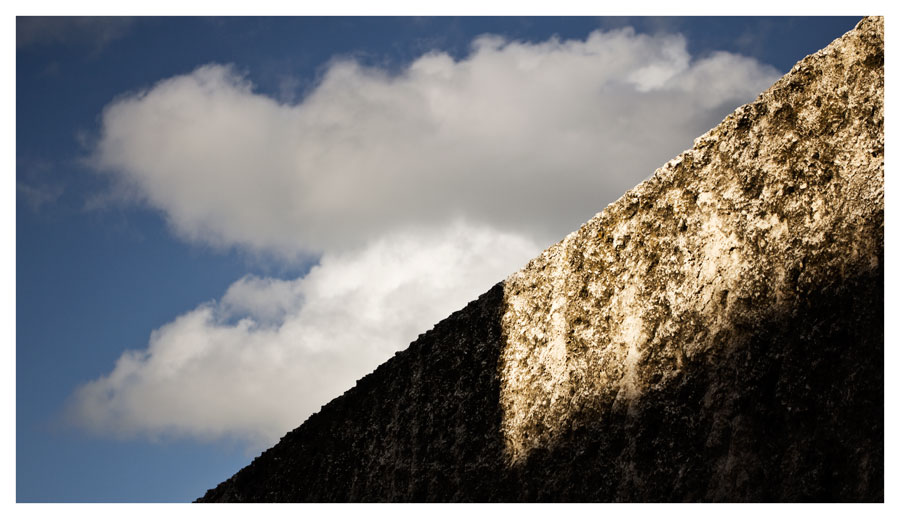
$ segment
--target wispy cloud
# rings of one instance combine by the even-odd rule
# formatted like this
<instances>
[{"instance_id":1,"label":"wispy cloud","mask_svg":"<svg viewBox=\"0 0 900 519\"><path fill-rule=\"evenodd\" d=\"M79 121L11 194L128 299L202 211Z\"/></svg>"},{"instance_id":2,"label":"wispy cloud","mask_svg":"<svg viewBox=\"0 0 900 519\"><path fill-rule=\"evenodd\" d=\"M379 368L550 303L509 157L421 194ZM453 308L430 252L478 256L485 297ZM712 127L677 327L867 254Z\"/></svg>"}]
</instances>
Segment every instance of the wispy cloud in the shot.
<instances>
[{"instance_id":1,"label":"wispy cloud","mask_svg":"<svg viewBox=\"0 0 900 519\"><path fill-rule=\"evenodd\" d=\"M30 185L23 182L17 182L17 195L30 207L32 211L37 212L45 205L54 203L62 194L64 189L61 184L52 184Z\"/></svg>"},{"instance_id":2,"label":"wispy cloud","mask_svg":"<svg viewBox=\"0 0 900 519\"><path fill-rule=\"evenodd\" d=\"M123 36L134 22L134 18L124 17L65 17L61 16L41 17L21 17L16 18L16 48L23 48L31 46L54 44L60 44L79 45L87 47L93 52L98 52L109 43Z\"/></svg>"},{"instance_id":3,"label":"wispy cloud","mask_svg":"<svg viewBox=\"0 0 900 519\"><path fill-rule=\"evenodd\" d=\"M55 203L65 190L64 184L51 173L59 166L54 162L46 159L33 157L17 157L16 164L16 185L17 203L25 203L33 212L38 212L45 206Z\"/></svg>"}]
</instances>

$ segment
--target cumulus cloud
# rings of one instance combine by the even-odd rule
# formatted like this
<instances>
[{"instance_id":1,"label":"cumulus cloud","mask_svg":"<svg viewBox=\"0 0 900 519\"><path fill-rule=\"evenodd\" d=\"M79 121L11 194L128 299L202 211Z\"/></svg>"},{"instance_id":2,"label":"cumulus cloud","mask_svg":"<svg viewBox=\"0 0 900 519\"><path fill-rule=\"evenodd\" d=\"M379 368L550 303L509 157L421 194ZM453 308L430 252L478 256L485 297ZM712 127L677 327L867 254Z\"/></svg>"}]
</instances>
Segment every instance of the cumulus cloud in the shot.
<instances>
[{"instance_id":1,"label":"cumulus cloud","mask_svg":"<svg viewBox=\"0 0 900 519\"><path fill-rule=\"evenodd\" d=\"M259 447L269 445L331 399L349 389L355 382L440 320L525 263L537 247L533 242L477 225L458 222L438 230L418 228L394 232L354 250L325 255L306 277L290 280L246 277L232 284L220 301L203 304L153 332L146 350L124 352L112 372L77 389L70 407L71 417L88 430L125 436L145 435L153 437L189 436L204 439L235 437Z\"/></svg>"},{"instance_id":2,"label":"cumulus cloud","mask_svg":"<svg viewBox=\"0 0 900 519\"><path fill-rule=\"evenodd\" d=\"M94 156L95 164L164 213L175 230L185 239L290 255L345 247L404 222L439 223L457 215L550 240L569 232L681 150L739 104L750 100L779 76L775 70L752 59L722 52L692 61L682 36L647 36L624 30L591 33L585 40L551 40L540 43L510 42L492 35L476 39L467 58L456 60L441 52L426 53L396 75L345 60L332 63L317 86L299 104L284 104L254 91L251 81L229 66L210 64L114 102L103 112L101 137Z\"/></svg>"},{"instance_id":3,"label":"cumulus cloud","mask_svg":"<svg viewBox=\"0 0 900 519\"><path fill-rule=\"evenodd\" d=\"M575 228L678 152L740 103L750 100L779 76L775 70L754 60L725 52L692 59L681 36L646 36L627 30L591 33L586 39L522 43L488 35L474 41L469 56L458 60L438 51L423 55L397 74L345 60L331 63L318 85L299 103L284 103L255 91L251 81L231 66L211 64L117 99L105 109L93 163L127 191L163 213L176 233L190 241L292 257L308 253L321 254L320 264L304 277L292 280L246 277L231 285L220 300L205 304L153 332L146 350L124 352L112 372L81 387L72 399L72 417L87 428L124 435L187 435L200 438L239 437L263 446L300 423L310 414L441 319L519 267L542 248Z\"/></svg>"}]
</instances>

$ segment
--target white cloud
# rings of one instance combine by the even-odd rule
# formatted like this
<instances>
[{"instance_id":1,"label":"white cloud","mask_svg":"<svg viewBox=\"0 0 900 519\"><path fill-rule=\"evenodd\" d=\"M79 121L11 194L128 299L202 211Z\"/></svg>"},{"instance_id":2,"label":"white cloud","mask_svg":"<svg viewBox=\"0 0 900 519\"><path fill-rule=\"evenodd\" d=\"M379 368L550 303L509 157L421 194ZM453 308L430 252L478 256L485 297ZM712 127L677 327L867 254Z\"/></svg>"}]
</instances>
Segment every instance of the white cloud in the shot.
<instances>
[{"instance_id":1,"label":"white cloud","mask_svg":"<svg viewBox=\"0 0 900 519\"><path fill-rule=\"evenodd\" d=\"M269 278L264 278L248 275L232 284L222 298L220 308L222 315L226 318L233 318L241 316L248 316L261 325L266 325L280 322L289 314L297 310L304 302L302 279L290 280L284 280Z\"/></svg>"},{"instance_id":2,"label":"white cloud","mask_svg":"<svg viewBox=\"0 0 900 519\"><path fill-rule=\"evenodd\" d=\"M261 445L274 440L437 322L518 268L542 248L572 230L685 147L737 105L750 100L777 78L778 72L751 59L722 52L692 61L682 36L646 36L625 30L593 33L583 41L509 42L491 35L476 40L468 57L458 61L443 53L425 54L396 76L349 61L333 62L316 88L297 104L285 104L255 92L250 81L228 66L207 65L111 103L102 116L102 133L93 158L96 166L164 215L182 239L291 257L305 253L322 253L320 265L303 278L288 280L246 277L231 285L220 301L202 305L152 333L147 350L124 353L111 373L83 386L73 399L72 414L85 428L124 435L189 435L205 439L233 435Z\"/></svg>"},{"instance_id":3,"label":"white cloud","mask_svg":"<svg viewBox=\"0 0 900 519\"><path fill-rule=\"evenodd\" d=\"M527 261L538 246L532 242L484 227L458 223L439 229L413 229L392 233L355 250L325 255L307 276L289 281L248 277L233 283L220 302L205 303L152 333L147 350L124 352L111 373L85 385L76 392L69 410L79 424L95 432L125 436L189 436L205 439L236 437L259 447L269 445L331 399L349 389L354 383L434 324L462 306Z\"/></svg>"},{"instance_id":4,"label":"white cloud","mask_svg":"<svg viewBox=\"0 0 900 519\"><path fill-rule=\"evenodd\" d=\"M297 105L288 105L254 92L251 82L229 66L207 65L111 103L105 110L94 163L166 214L174 229L185 239L290 255L345 247L405 222L439 223L459 215L551 241L576 227L685 147L739 104L748 101L779 77L776 71L751 59L724 53L692 61L681 36L648 36L622 30L592 33L585 41L553 39L542 43L507 42L496 36L477 38L468 57L458 61L443 53L425 54L396 76L349 60L332 63L315 89Z\"/></svg>"}]
</instances>

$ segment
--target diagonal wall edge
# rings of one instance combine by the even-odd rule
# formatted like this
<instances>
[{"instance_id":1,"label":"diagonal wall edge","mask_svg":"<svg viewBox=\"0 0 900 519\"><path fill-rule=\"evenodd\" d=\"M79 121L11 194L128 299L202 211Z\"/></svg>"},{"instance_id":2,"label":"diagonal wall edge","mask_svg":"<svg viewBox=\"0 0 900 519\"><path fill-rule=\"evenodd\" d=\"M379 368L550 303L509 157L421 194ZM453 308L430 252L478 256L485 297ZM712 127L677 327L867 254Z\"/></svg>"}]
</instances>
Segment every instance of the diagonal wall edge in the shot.
<instances>
[{"instance_id":1,"label":"diagonal wall edge","mask_svg":"<svg viewBox=\"0 0 900 519\"><path fill-rule=\"evenodd\" d=\"M871 17L818 53L803 60L757 100L738 109L685 152L521 270L430 330L225 482L207 492L201 501L878 501L884 500L883 73L883 18Z\"/></svg>"}]
</instances>

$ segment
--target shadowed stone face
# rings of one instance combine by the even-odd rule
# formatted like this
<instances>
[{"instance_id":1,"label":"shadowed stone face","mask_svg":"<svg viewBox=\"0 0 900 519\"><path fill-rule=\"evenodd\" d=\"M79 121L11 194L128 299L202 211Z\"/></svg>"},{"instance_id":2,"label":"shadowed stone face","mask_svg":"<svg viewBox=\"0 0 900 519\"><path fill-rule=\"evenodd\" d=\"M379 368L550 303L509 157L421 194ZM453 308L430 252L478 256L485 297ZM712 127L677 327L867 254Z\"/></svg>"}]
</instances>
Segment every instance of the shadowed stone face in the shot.
<instances>
[{"instance_id":1,"label":"shadowed stone face","mask_svg":"<svg viewBox=\"0 0 900 519\"><path fill-rule=\"evenodd\" d=\"M883 19L867 17L851 32L800 63L755 101L742 107L649 178L522 269L434 327L224 483L206 493L201 501L882 501L884 497L884 246Z\"/></svg>"}]
</instances>

